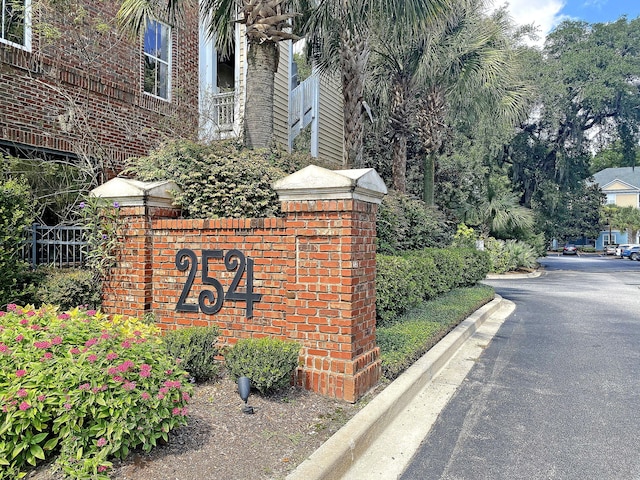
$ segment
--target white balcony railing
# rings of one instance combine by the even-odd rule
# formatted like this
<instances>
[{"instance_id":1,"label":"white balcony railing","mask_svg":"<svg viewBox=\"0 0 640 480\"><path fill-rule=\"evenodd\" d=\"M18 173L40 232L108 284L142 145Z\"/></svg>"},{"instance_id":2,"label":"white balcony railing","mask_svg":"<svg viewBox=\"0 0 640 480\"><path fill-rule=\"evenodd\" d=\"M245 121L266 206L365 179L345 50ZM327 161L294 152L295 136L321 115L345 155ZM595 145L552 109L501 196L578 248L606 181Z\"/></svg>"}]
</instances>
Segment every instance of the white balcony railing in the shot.
<instances>
[{"instance_id":1,"label":"white balcony railing","mask_svg":"<svg viewBox=\"0 0 640 480\"><path fill-rule=\"evenodd\" d=\"M315 119L317 118L317 111L319 88L319 77L316 75L312 75L292 90L290 94L289 111L289 145L291 146L295 137L299 135L301 131Z\"/></svg>"},{"instance_id":2,"label":"white balcony railing","mask_svg":"<svg viewBox=\"0 0 640 480\"><path fill-rule=\"evenodd\" d=\"M234 129L235 125L235 118L236 104L235 92L215 93L206 92L201 96L200 115L200 120L201 138L210 140L228 138L236 136Z\"/></svg>"}]
</instances>

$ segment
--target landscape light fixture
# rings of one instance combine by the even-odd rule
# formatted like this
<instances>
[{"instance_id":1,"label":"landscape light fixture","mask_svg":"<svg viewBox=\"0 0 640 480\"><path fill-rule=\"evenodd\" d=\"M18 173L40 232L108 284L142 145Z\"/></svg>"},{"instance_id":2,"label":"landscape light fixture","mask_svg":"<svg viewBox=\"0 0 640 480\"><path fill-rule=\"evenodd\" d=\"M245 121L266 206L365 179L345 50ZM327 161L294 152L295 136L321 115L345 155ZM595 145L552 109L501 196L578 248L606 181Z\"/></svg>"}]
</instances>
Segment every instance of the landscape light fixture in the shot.
<instances>
[{"instance_id":1,"label":"landscape light fixture","mask_svg":"<svg viewBox=\"0 0 640 480\"><path fill-rule=\"evenodd\" d=\"M248 398L250 394L250 390L251 386L249 377L243 376L238 378L237 382L238 386L238 392L241 398L245 403L242 409L242 412L248 414L253 414L254 410L252 406L247 405Z\"/></svg>"}]
</instances>

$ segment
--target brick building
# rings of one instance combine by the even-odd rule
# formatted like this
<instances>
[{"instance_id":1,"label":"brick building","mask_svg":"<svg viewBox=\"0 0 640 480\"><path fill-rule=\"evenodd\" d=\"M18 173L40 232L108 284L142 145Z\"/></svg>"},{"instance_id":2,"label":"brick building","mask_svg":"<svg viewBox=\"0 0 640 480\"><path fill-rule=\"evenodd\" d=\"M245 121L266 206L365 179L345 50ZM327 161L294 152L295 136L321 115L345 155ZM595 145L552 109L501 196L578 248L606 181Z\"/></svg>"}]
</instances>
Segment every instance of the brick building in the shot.
<instances>
[{"instance_id":1,"label":"brick building","mask_svg":"<svg viewBox=\"0 0 640 480\"><path fill-rule=\"evenodd\" d=\"M243 25L237 23L235 48L229 58L220 58L212 42L206 38L196 9L186 13L174 27L158 22L150 24L141 38L132 39L118 31L115 17L121 2L66 0L54 10L46 8L49 3L32 0L0 0L2 11L0 25L0 149L14 156L88 159L105 168L109 175L119 172L127 157L145 154L164 137L200 137L207 140L240 136L246 81L246 42ZM341 99L337 78L321 78L316 75L298 86L291 42L281 42L280 66L277 73L274 107L274 138L291 149L293 139L305 125L311 125L311 155L339 165L343 156Z\"/></svg>"},{"instance_id":2,"label":"brick building","mask_svg":"<svg viewBox=\"0 0 640 480\"><path fill-rule=\"evenodd\" d=\"M118 31L115 18L120 3L71 0L53 10L44 2L23 1L1 0L2 12L0 35L0 148L6 153L19 157L61 158L91 160L112 174L119 171L127 157L144 154L165 136L196 136L198 120L198 20L196 11L186 16L179 29L158 22L150 24L142 38L132 40Z\"/></svg>"}]
</instances>

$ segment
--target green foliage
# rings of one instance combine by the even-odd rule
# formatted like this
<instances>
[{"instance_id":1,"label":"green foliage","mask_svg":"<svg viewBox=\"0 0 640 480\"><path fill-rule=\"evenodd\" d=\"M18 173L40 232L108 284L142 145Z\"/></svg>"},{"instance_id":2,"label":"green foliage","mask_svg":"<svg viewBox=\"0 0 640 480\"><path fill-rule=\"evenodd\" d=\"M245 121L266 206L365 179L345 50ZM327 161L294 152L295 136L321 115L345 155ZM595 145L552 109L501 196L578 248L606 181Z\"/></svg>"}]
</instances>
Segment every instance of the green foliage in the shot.
<instances>
[{"instance_id":1,"label":"green foliage","mask_svg":"<svg viewBox=\"0 0 640 480\"><path fill-rule=\"evenodd\" d=\"M30 188L32 200L32 208L35 222L45 225L54 225L76 219L77 205L81 196L86 195L95 184L95 171L87 166L72 165L67 162L34 158L26 158L4 157L2 165L4 175L13 177L20 176Z\"/></svg>"},{"instance_id":2,"label":"green foliage","mask_svg":"<svg viewBox=\"0 0 640 480\"><path fill-rule=\"evenodd\" d=\"M109 457L125 458L132 449L140 448L148 452L161 440L167 441L169 430L186 423L186 403L189 399L191 386L183 383L187 374L168 356L155 327L120 317L110 319L98 312L75 309L61 314L56 307L46 306L36 310L30 306L20 307L12 303L0 317L0 368L4 373L0 379L0 480L21 478L26 468L57 455L55 462L67 477L81 479L108 479L107 471L112 467Z\"/></svg>"},{"instance_id":3,"label":"green foliage","mask_svg":"<svg viewBox=\"0 0 640 480\"><path fill-rule=\"evenodd\" d=\"M184 140L167 143L146 157L134 158L127 171L146 181L171 179L175 181L182 191L174 192L176 204L182 207L184 215L191 218L216 218L271 217L280 215L280 204L276 193L271 186L275 180L279 179L309 163L310 157L302 155L291 155L278 150L253 150L247 149L232 141L215 142L207 146Z\"/></svg>"},{"instance_id":4,"label":"green foliage","mask_svg":"<svg viewBox=\"0 0 640 480\"><path fill-rule=\"evenodd\" d=\"M264 337L257 339L253 338L240 340L225 353L225 360L228 371L234 379L244 376L250 378L252 387L263 394L275 391L289 385L294 371L298 364L299 358L300 346L296 343L269 337Z\"/></svg>"},{"instance_id":5,"label":"green foliage","mask_svg":"<svg viewBox=\"0 0 640 480\"><path fill-rule=\"evenodd\" d=\"M429 247L444 247L450 244L453 234L454 225L447 221L444 215L437 208L429 207L423 202L395 192L390 192L384 199L379 209L377 221L377 251L382 254L393 255L403 251L412 250Z\"/></svg>"},{"instance_id":6,"label":"green foliage","mask_svg":"<svg viewBox=\"0 0 640 480\"><path fill-rule=\"evenodd\" d=\"M554 238L564 240L583 237L597 237L601 229L600 209L603 199L603 195L597 184L584 184L574 188L560 191L554 182L548 181L540 186L532 205L538 213L538 228L550 239ZM519 238L526 241L527 239Z\"/></svg>"},{"instance_id":7,"label":"green foliage","mask_svg":"<svg viewBox=\"0 0 640 480\"><path fill-rule=\"evenodd\" d=\"M476 248L477 235L474 229L469 227L463 223L458 225L457 230L452 243L452 247L467 248Z\"/></svg>"},{"instance_id":8,"label":"green foliage","mask_svg":"<svg viewBox=\"0 0 640 480\"><path fill-rule=\"evenodd\" d=\"M28 281L28 266L20 258L18 251L23 241L25 229L31 225L33 219L31 205L30 191L27 185L22 181L9 179L0 183L0 304L5 305L10 302L21 299Z\"/></svg>"},{"instance_id":9,"label":"green foliage","mask_svg":"<svg viewBox=\"0 0 640 480\"><path fill-rule=\"evenodd\" d=\"M440 249L434 248L408 252L401 256L377 255L376 300L377 326L384 326L395 322L401 315L423 302L456 288L472 286L485 277L489 270L489 256L484 252L473 249L456 248Z\"/></svg>"},{"instance_id":10,"label":"green foliage","mask_svg":"<svg viewBox=\"0 0 640 480\"><path fill-rule=\"evenodd\" d=\"M625 155L625 144L619 140L617 140L607 147L603 149L593 156L590 163L589 171L592 175L607 168L630 167L640 165L640 151L636 151L634 156Z\"/></svg>"},{"instance_id":11,"label":"green foliage","mask_svg":"<svg viewBox=\"0 0 640 480\"><path fill-rule=\"evenodd\" d=\"M166 332L163 339L169 354L175 359L179 359L181 368L185 369L195 380L200 382L209 380L217 376L220 371L220 366L215 357L219 355L219 350L215 347L219 334L219 328L216 326L208 327L188 327L180 328Z\"/></svg>"},{"instance_id":12,"label":"green foliage","mask_svg":"<svg viewBox=\"0 0 640 480\"><path fill-rule=\"evenodd\" d=\"M389 380L393 380L411 365L422 355L440 340L447 332L474 311L494 298L494 291L491 287L483 285L453 290L435 299L421 304L401 317L394 324L387 326L379 326L376 331L377 343L381 351L381 355L383 376Z\"/></svg>"},{"instance_id":13,"label":"green foliage","mask_svg":"<svg viewBox=\"0 0 640 480\"><path fill-rule=\"evenodd\" d=\"M640 115L640 90L629 87L629 79L640 76L640 62L635 40L640 34L640 20L623 17L614 22L590 24L577 21L562 22L547 38L544 50L525 70L536 79L539 89L539 109L523 127L502 158L510 167L510 175L516 189L522 193L524 204L535 209L541 218L543 230L548 238L561 239L597 236L597 203L587 188L590 169L593 165L633 165L638 154ZM593 159L592 151L604 148L609 150Z\"/></svg>"},{"instance_id":14,"label":"green foliage","mask_svg":"<svg viewBox=\"0 0 640 480\"><path fill-rule=\"evenodd\" d=\"M78 305L84 305L90 308L98 308L101 304L101 284L90 270L49 268L47 269L39 269L38 273L44 277L37 289L36 299L39 304L54 304L59 306L62 310L70 309Z\"/></svg>"},{"instance_id":15,"label":"green foliage","mask_svg":"<svg viewBox=\"0 0 640 480\"><path fill-rule=\"evenodd\" d=\"M86 267L94 273L101 280L107 276L111 268L116 265L116 253L122 240L120 236L121 222L119 215L119 202L110 203L102 198L90 197L85 201L80 203L80 215L84 226L83 237L86 243L84 247L85 251Z\"/></svg>"},{"instance_id":16,"label":"green foliage","mask_svg":"<svg viewBox=\"0 0 640 480\"><path fill-rule=\"evenodd\" d=\"M484 245L485 250L488 254L490 259L490 272L499 274L514 270L517 268L514 259L508 256L506 252L505 241L489 237L491 238L485 239Z\"/></svg>"},{"instance_id":17,"label":"green foliage","mask_svg":"<svg viewBox=\"0 0 640 480\"><path fill-rule=\"evenodd\" d=\"M629 234L629 238L636 238L637 233L640 229L640 210L634 206L621 207L613 205L606 205L606 213L600 215L609 215L608 221L609 219L613 227L627 232Z\"/></svg>"},{"instance_id":18,"label":"green foliage","mask_svg":"<svg viewBox=\"0 0 640 480\"><path fill-rule=\"evenodd\" d=\"M390 322L401 313L418 304L422 299L422 292L418 291L411 263L407 258L396 256L377 255L376 296L376 303L377 325L384 325Z\"/></svg>"},{"instance_id":19,"label":"green foliage","mask_svg":"<svg viewBox=\"0 0 640 480\"><path fill-rule=\"evenodd\" d=\"M485 250L488 254L490 261L490 271L493 273L504 273L510 271L514 271L520 268L531 269L536 267L539 254L537 250L529 244L515 240L507 240L507 241L490 238L485 240Z\"/></svg>"},{"instance_id":20,"label":"green foliage","mask_svg":"<svg viewBox=\"0 0 640 480\"><path fill-rule=\"evenodd\" d=\"M312 75L312 66L305 54L299 53L294 53L294 61L297 66L298 78L299 82L302 82Z\"/></svg>"}]
</instances>

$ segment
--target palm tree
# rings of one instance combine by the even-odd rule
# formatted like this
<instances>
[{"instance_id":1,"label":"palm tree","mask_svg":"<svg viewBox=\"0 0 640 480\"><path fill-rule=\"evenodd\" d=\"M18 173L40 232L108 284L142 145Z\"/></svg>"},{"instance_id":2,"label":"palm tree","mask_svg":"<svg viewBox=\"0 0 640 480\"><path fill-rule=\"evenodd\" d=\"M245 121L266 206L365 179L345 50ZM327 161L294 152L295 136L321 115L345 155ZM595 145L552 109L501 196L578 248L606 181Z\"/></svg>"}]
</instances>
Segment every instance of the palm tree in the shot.
<instances>
[{"instance_id":1,"label":"palm tree","mask_svg":"<svg viewBox=\"0 0 640 480\"><path fill-rule=\"evenodd\" d=\"M528 87L518 79L518 53L509 34L511 27L502 10L490 18L482 13L485 0L456 0L452 6L444 11L431 29L418 32L418 35L397 37L393 30L387 30L378 43L375 58L378 69L374 84L386 86L390 115L389 124L394 145L393 154L393 187L404 192L405 183L407 135L414 130L420 138L424 152L424 201L433 206L435 158L445 144L453 117L463 118L470 123L474 117L491 112L496 119L512 123L522 118L528 105Z\"/></svg>"},{"instance_id":2,"label":"palm tree","mask_svg":"<svg viewBox=\"0 0 640 480\"><path fill-rule=\"evenodd\" d=\"M446 30L443 41L438 43L445 48L436 58L445 62L435 62L426 94L422 96L423 102L419 105L420 135L425 148L424 163L424 201L431 206L434 202L435 158L448 138L446 133L454 121L472 124L482 117L490 116L496 129L499 125L515 125L527 116L534 88L523 79L522 68L525 49L518 46L518 39L532 32L528 26L514 32L512 23L504 9L496 11L491 17L483 16L480 12L485 0L474 0L460 10L459 14Z\"/></svg>"},{"instance_id":3,"label":"palm tree","mask_svg":"<svg viewBox=\"0 0 640 480\"><path fill-rule=\"evenodd\" d=\"M368 62L371 51L370 45L372 38L378 31L394 28L403 35L414 36L418 32L430 29L438 17L453 0L320 0L317 7L312 12L306 29L309 33L312 47L318 59L318 66L321 72L340 72L343 98L345 155L343 161L344 167L359 167L363 165L363 112L369 108L364 99L364 88L369 66Z\"/></svg>"},{"instance_id":4,"label":"palm tree","mask_svg":"<svg viewBox=\"0 0 640 480\"><path fill-rule=\"evenodd\" d=\"M218 50L225 56L233 47L235 22L245 24L248 47L246 92L244 122L244 144L250 148L261 148L270 146L273 138L273 112L274 80L279 58L278 41L300 38L290 32L293 18L297 16L292 10L296 5L302 10L307 8L307 0L204 0L200 2L201 15L208 21L207 32L215 38ZM161 17L174 23L179 20L184 8L193 4L192 0L124 0L117 16L121 25L127 30L137 35L145 30L148 20Z\"/></svg>"},{"instance_id":5,"label":"palm tree","mask_svg":"<svg viewBox=\"0 0 640 480\"><path fill-rule=\"evenodd\" d=\"M519 204L519 195L511 190L506 177L497 176L489 180L485 195L477 205L471 205L464 218L465 224L476 225L480 228L481 236L486 237L490 235L499 238L511 238L514 233L530 231L535 224L533 211Z\"/></svg>"}]
</instances>

